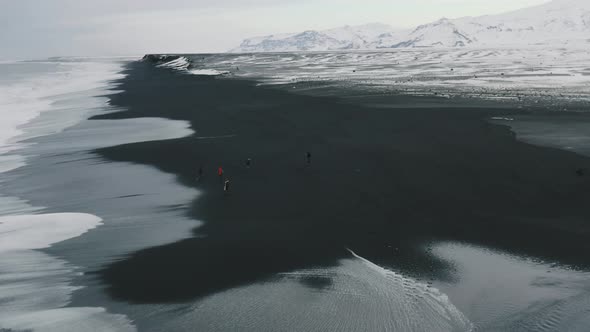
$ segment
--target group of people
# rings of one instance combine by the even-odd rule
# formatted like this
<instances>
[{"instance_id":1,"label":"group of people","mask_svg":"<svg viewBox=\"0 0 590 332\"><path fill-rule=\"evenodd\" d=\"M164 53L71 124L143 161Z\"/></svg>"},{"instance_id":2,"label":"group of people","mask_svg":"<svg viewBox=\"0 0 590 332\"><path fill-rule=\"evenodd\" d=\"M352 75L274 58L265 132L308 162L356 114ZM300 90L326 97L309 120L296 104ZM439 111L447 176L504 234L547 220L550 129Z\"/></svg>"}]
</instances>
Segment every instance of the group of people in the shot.
<instances>
[{"instance_id":1,"label":"group of people","mask_svg":"<svg viewBox=\"0 0 590 332\"><path fill-rule=\"evenodd\" d=\"M225 178L225 180L223 179L224 173L224 169L220 166L217 171L218 176L221 183L223 183L223 189L225 193L229 193L230 187L231 182L229 178ZM198 174L196 180L198 182L200 181L202 177L204 172L203 170L203 166L200 166L198 170ZM248 163L247 161L248 168L250 164L250 158L248 158Z\"/></svg>"},{"instance_id":2,"label":"group of people","mask_svg":"<svg viewBox=\"0 0 590 332\"><path fill-rule=\"evenodd\" d=\"M231 182L229 178L226 178L224 182L223 179L224 171L222 167L220 166L217 171L218 176L221 183L222 181L223 185L223 189L225 193L229 192ZM198 170L198 174L196 180L198 182L200 181L203 175L203 166L200 166Z\"/></svg>"},{"instance_id":3,"label":"group of people","mask_svg":"<svg viewBox=\"0 0 590 332\"><path fill-rule=\"evenodd\" d=\"M220 183L223 183L223 190L226 194L230 192L230 186L231 182L228 176L224 181L224 172L223 168L219 165L217 172L217 173ZM200 166L198 170L197 181L200 181L203 175L204 169L203 171L203 166ZM307 166L311 165L311 153L307 151L306 156L306 162ZM247 158L245 162L245 167L250 168L252 164L252 160L251 158Z\"/></svg>"}]
</instances>

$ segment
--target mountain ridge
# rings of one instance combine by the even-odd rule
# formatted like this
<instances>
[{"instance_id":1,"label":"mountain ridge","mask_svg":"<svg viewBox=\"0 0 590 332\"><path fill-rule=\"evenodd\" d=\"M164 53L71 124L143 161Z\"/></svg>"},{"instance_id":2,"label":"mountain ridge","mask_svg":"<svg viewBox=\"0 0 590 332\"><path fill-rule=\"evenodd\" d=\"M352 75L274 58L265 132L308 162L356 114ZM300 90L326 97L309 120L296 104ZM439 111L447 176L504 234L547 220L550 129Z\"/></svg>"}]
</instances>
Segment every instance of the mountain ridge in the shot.
<instances>
[{"instance_id":1,"label":"mountain ridge","mask_svg":"<svg viewBox=\"0 0 590 332\"><path fill-rule=\"evenodd\" d=\"M229 52L266 52L301 51L361 50L397 48L456 47L532 46L536 45L559 46L579 45L590 46L590 0L554 0L547 3L499 14L478 16L474 17L470 16L453 19L443 18L430 23L422 24L412 29L397 30L387 24L373 23L357 26L346 26L325 30L311 30L295 33L263 36L245 39L240 46Z\"/></svg>"}]
</instances>

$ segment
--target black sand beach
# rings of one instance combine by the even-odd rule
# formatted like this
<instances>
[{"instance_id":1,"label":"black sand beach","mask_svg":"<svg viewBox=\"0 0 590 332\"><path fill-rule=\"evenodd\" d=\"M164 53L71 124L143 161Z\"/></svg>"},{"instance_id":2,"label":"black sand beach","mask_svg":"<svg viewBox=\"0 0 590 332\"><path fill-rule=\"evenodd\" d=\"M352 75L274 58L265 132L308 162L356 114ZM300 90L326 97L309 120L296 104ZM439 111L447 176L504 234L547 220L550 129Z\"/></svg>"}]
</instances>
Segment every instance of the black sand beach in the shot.
<instances>
[{"instance_id":1,"label":"black sand beach","mask_svg":"<svg viewBox=\"0 0 590 332\"><path fill-rule=\"evenodd\" d=\"M430 257L420 246L432 239L450 239L486 245L572 264L587 264L589 224L590 173L579 177L577 169L590 169L590 159L568 152L518 142L508 127L487 123L486 118L518 111L504 107L495 108L473 101L390 95L377 98L380 104L392 104L391 108L376 107L339 99L295 94L282 89L256 86L256 82L190 75L154 66L148 62L136 62L129 65L118 94L111 96L111 104L127 111L97 116L101 119L160 117L190 121L197 134L186 138L124 145L97 150L100 155L112 160L146 164L176 175L184 185L197 187L204 192L186 214L205 223L195 230L193 239L140 251L105 268L100 273L112 297L134 303L146 303L187 301L238 286L271 279L278 273L302 268L337 264L339 259L350 255L348 249L380 265L422 274L437 273L442 263ZM220 165L231 180L231 192L225 195L216 172ZM314 279L306 283L312 287L323 287L331 281ZM196 178L200 165L205 171L198 183ZM306 165L305 153L312 153L311 165ZM251 168L244 166L247 158L253 159Z\"/></svg>"}]
</instances>

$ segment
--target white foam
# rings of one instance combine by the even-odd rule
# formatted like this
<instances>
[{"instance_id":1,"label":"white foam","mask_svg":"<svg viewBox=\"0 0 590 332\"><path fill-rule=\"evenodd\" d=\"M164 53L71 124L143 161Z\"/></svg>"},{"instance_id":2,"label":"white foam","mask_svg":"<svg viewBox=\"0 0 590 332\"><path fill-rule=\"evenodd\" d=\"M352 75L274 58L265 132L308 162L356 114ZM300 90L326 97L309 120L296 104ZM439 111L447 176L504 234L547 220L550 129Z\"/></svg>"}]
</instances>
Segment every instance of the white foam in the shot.
<instances>
[{"instance_id":1,"label":"white foam","mask_svg":"<svg viewBox=\"0 0 590 332\"><path fill-rule=\"evenodd\" d=\"M124 316L111 314L99 307L68 307L72 292L79 288L71 285L72 279L78 275L77 268L62 260L36 250L79 236L101 224L101 219L94 215L79 213L29 214L39 209L16 197L0 196L0 329L47 331L77 331L84 330L107 331L133 331L134 327ZM25 140L59 132L77 123L95 108L105 106L105 100L95 96L106 92L109 87L107 82L122 77L119 73L122 64L112 61L72 60L62 62L39 62L49 69L29 76L17 77L13 80L0 83L0 175L0 190L5 173L26 165L26 157L17 153L26 145ZM47 112L53 113L43 121L34 121ZM26 69L31 63L15 63Z\"/></svg>"},{"instance_id":2,"label":"white foam","mask_svg":"<svg viewBox=\"0 0 590 332\"><path fill-rule=\"evenodd\" d=\"M93 215L80 213L58 213L54 214L0 216L0 329L44 331L79 331L83 330L104 331L135 331L134 325L124 316L107 313L103 307L64 307L69 304L72 292L80 288L71 285L72 279L79 275L75 266L69 264L65 261L35 250L49 247L54 244L79 236L101 224L101 219ZM0 202L7 201L3 196Z\"/></svg>"},{"instance_id":3,"label":"white foam","mask_svg":"<svg viewBox=\"0 0 590 332\"><path fill-rule=\"evenodd\" d=\"M77 308L61 308L57 309L33 312L29 314L9 317L4 318L4 326L11 326L15 329L49 332L67 332L92 331L109 332L132 331L136 330L130 321L124 315L108 314L104 308L92 307L81 307Z\"/></svg>"},{"instance_id":4,"label":"white foam","mask_svg":"<svg viewBox=\"0 0 590 332\"><path fill-rule=\"evenodd\" d=\"M117 61L74 60L69 59L62 62L43 61L33 62L18 62L6 64L21 74L11 79L0 82L0 152L0 174L12 171L26 165L26 157L18 153L19 149L31 144L28 140L32 138L57 133L81 121L93 109L106 106L106 99L94 96L106 93L110 81L124 77L120 72L123 64ZM17 209L10 209L9 202L20 202L18 207L19 213L27 212L20 199L1 197L3 201L0 205L0 216ZM38 121L42 114L52 113L43 121ZM39 68L38 73L29 73L33 67ZM0 175L0 190L4 178ZM38 209L30 207L29 212Z\"/></svg>"},{"instance_id":5,"label":"white foam","mask_svg":"<svg viewBox=\"0 0 590 332\"><path fill-rule=\"evenodd\" d=\"M76 237L101 224L101 219L93 215L78 213L59 213L55 214L26 215L12 216L6 216L0 217L0 253L18 250L47 248L52 244Z\"/></svg>"},{"instance_id":6,"label":"white foam","mask_svg":"<svg viewBox=\"0 0 590 332\"><path fill-rule=\"evenodd\" d=\"M306 269L280 274L271 281L252 284L217 293L197 302L189 308L176 311L173 317L166 316L158 324L157 330L168 331L200 330L207 331L416 331L470 331L472 326L468 319L450 302L448 297L436 289L406 276L384 269L360 257L341 260L335 267ZM155 308L151 315L165 315L160 308ZM319 280L319 285L310 286L310 281Z\"/></svg>"},{"instance_id":7,"label":"white foam","mask_svg":"<svg viewBox=\"0 0 590 332\"><path fill-rule=\"evenodd\" d=\"M80 288L71 285L71 277L77 274L76 267L69 264L65 261L38 251L31 250L9 251L0 254L0 329L9 329L20 331L133 331L135 329L125 316L106 313L105 308L95 307L64 307L70 302L71 293Z\"/></svg>"},{"instance_id":8,"label":"white foam","mask_svg":"<svg viewBox=\"0 0 590 332\"><path fill-rule=\"evenodd\" d=\"M160 118L139 118L135 119L101 120L94 120L83 123L58 136L47 137L41 146L36 146L29 149L32 153L41 153L45 150L53 151L51 153L66 153L74 151L87 151L100 148L118 145L171 139L185 137L194 133L189 122L182 120L172 120Z\"/></svg>"},{"instance_id":9,"label":"white foam","mask_svg":"<svg viewBox=\"0 0 590 332\"><path fill-rule=\"evenodd\" d=\"M72 278L78 275L77 268L63 260L32 249L46 248L54 244L80 235L101 224L101 219L89 214L72 213L8 216L0 217L0 329L43 331L135 331L134 326L125 316L107 313L103 307L64 307L69 304L72 293L81 287L71 286Z\"/></svg>"},{"instance_id":10,"label":"white foam","mask_svg":"<svg viewBox=\"0 0 590 332\"><path fill-rule=\"evenodd\" d=\"M0 123L0 155L23 146L19 142L25 139L58 132L78 122L87 114L88 110L95 106L92 102L85 108L80 108L70 114L78 113L72 120L63 122L54 122L51 127L46 126L37 130L26 130L22 127L44 112L56 110L59 106L55 104L63 99L67 99L70 94L93 90L105 86L108 81L123 77L119 73L121 65L114 62L70 62L61 64L52 64L56 66L55 71L16 81L12 83L0 85L0 115L2 119ZM21 136L27 132L26 138ZM97 101L96 99L87 102Z\"/></svg>"},{"instance_id":11,"label":"white foam","mask_svg":"<svg viewBox=\"0 0 590 332\"><path fill-rule=\"evenodd\" d=\"M453 330L459 327L464 331L468 331L474 328L468 319L456 306L452 304L448 296L432 286L419 282L407 277L379 266L349 250L353 256L362 261L368 267L381 275L388 284L387 288L392 289L396 289L396 296L406 298L400 301L403 304L392 310L398 311L394 316L398 319L405 321L407 325L400 324L399 327L405 330ZM418 317L426 318L423 322Z\"/></svg>"},{"instance_id":12,"label":"white foam","mask_svg":"<svg viewBox=\"0 0 590 332\"><path fill-rule=\"evenodd\" d=\"M478 246L452 242L443 242L432 245L432 252L435 256L452 264L450 281L441 281L437 287L444 289L454 300L458 307L466 313L477 328L482 331L586 331L590 321L588 310L590 303L590 273L586 271L579 271L554 263L515 255Z\"/></svg>"}]
</instances>

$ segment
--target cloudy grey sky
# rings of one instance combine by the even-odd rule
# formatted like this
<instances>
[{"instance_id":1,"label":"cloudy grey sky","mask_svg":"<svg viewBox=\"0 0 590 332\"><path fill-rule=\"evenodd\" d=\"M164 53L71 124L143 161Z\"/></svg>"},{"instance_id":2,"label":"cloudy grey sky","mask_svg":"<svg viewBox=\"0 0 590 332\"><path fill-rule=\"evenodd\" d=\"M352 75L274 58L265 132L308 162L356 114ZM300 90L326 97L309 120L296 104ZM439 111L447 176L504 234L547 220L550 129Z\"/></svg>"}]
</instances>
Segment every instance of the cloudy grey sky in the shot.
<instances>
[{"instance_id":1,"label":"cloudy grey sky","mask_svg":"<svg viewBox=\"0 0 590 332\"><path fill-rule=\"evenodd\" d=\"M543 3L549 0L282 0L49 0L0 0L0 59L36 58L59 55L139 55L152 52L220 52L238 45L243 38L259 35L315 29L321 29L374 22L386 23L396 27L411 27L432 21L444 16L451 18L493 14Z\"/></svg>"}]
</instances>

